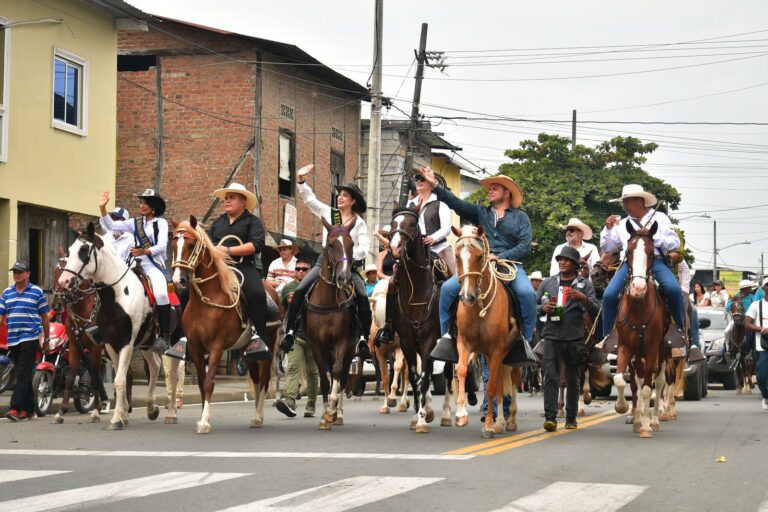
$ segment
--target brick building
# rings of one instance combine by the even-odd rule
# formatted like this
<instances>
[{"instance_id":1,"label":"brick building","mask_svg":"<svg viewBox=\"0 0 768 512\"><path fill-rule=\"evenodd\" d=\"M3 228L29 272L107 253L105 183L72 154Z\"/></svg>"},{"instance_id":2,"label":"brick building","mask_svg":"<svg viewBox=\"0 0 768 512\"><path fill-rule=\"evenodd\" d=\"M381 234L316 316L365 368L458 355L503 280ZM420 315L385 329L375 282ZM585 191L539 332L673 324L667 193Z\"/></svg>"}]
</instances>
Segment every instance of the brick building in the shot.
<instances>
[{"instance_id":1,"label":"brick building","mask_svg":"<svg viewBox=\"0 0 768 512\"><path fill-rule=\"evenodd\" d=\"M118 147L117 204L136 209L134 194L146 188L158 188L168 203L167 218L183 219L192 214L210 220L220 214L213 202L212 191L225 185L230 179L244 184L260 198L259 215L276 240L286 234L304 246L317 248L323 227L297 196L294 183L295 169L314 161L316 169L309 183L322 201L332 202L332 185L353 180L358 172L360 156L361 102L370 98L367 89L329 68L294 45L251 37L171 19L155 17L146 33L120 32L118 43Z\"/></svg>"}]
</instances>

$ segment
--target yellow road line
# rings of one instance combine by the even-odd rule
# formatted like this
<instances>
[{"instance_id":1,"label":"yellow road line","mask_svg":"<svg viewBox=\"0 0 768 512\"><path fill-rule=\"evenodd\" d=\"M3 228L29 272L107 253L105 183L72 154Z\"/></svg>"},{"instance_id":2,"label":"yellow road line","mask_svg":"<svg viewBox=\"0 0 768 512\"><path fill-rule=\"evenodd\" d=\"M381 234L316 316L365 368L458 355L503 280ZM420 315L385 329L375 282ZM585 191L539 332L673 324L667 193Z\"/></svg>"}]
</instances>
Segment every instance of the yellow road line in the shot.
<instances>
[{"instance_id":1,"label":"yellow road line","mask_svg":"<svg viewBox=\"0 0 768 512\"><path fill-rule=\"evenodd\" d=\"M467 454L482 455L488 455L502 451L506 451L507 447L511 445L514 447L521 446L549 438L556 434L568 433L572 431L565 430L557 431L553 433L547 432L542 428L536 430L494 440L472 445L442 453L445 455L463 455ZM580 428L587 427L600 422L603 418L612 419L617 416L615 412L611 411L606 411L596 415L588 417L579 423ZM561 422L558 427L561 429L565 426Z\"/></svg>"}]
</instances>

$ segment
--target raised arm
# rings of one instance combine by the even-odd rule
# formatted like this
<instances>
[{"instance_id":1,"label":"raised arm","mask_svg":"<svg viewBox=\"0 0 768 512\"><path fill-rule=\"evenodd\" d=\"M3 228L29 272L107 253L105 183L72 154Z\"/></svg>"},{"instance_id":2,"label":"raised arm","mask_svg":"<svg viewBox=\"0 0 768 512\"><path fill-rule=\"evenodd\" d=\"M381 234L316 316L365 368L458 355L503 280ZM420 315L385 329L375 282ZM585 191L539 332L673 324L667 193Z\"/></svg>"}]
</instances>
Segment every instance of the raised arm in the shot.
<instances>
[{"instance_id":1,"label":"raised arm","mask_svg":"<svg viewBox=\"0 0 768 512\"><path fill-rule=\"evenodd\" d=\"M443 202L451 209L455 211L461 217L471 222L476 225L480 223L480 213L483 209L482 206L462 200L443 187L439 186L433 172L430 167L423 167L419 170L426 182L432 187L437 199Z\"/></svg>"},{"instance_id":2,"label":"raised arm","mask_svg":"<svg viewBox=\"0 0 768 512\"><path fill-rule=\"evenodd\" d=\"M300 195L303 201L316 216L324 218L330 222L331 210L331 206L325 204L318 199L310 187L305 182L306 176L313 170L314 165L310 164L301 168L297 173L297 186Z\"/></svg>"}]
</instances>

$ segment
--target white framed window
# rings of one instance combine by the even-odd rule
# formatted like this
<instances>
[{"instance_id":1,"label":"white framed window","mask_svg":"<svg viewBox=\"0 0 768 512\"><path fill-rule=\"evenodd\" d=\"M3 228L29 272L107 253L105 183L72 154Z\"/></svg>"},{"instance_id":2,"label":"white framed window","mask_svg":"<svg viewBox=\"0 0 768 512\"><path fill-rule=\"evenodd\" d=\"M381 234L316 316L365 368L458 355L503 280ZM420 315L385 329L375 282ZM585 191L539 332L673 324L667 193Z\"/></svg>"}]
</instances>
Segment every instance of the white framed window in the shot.
<instances>
[{"instance_id":1,"label":"white framed window","mask_svg":"<svg viewBox=\"0 0 768 512\"><path fill-rule=\"evenodd\" d=\"M52 115L52 127L71 132L83 136L87 135L88 101L88 61L62 49L54 48L53 59Z\"/></svg>"},{"instance_id":2,"label":"white framed window","mask_svg":"<svg viewBox=\"0 0 768 512\"><path fill-rule=\"evenodd\" d=\"M10 36L11 28L6 26L10 21L0 15L0 162L7 162L8 154L8 114L9 92L10 52Z\"/></svg>"}]
</instances>

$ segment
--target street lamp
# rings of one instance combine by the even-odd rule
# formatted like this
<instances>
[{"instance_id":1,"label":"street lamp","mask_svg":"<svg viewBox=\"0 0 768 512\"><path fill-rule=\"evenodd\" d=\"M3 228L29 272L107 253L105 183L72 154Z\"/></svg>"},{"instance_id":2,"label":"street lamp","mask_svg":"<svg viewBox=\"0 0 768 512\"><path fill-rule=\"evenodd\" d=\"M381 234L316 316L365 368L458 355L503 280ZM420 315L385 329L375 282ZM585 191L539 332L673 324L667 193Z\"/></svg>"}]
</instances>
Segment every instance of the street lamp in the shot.
<instances>
[{"instance_id":1,"label":"street lamp","mask_svg":"<svg viewBox=\"0 0 768 512\"><path fill-rule=\"evenodd\" d=\"M712 218L709 214L705 213L704 214L694 215L686 217L679 219L674 219L678 222L694 218L708 218L706 219Z\"/></svg>"},{"instance_id":2,"label":"street lamp","mask_svg":"<svg viewBox=\"0 0 768 512\"><path fill-rule=\"evenodd\" d=\"M745 240L745 241L732 244L718 249L715 244L714 248L713 261L714 261L713 270L713 280L718 280L719 278L717 264L717 258L718 252L735 246L742 245L751 245L750 241ZM715 228L715 238L716 236L716 227ZM716 221L714 225L716 226Z\"/></svg>"}]
</instances>

